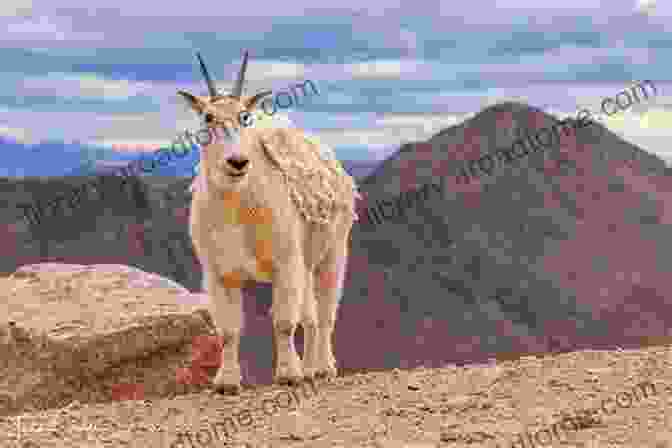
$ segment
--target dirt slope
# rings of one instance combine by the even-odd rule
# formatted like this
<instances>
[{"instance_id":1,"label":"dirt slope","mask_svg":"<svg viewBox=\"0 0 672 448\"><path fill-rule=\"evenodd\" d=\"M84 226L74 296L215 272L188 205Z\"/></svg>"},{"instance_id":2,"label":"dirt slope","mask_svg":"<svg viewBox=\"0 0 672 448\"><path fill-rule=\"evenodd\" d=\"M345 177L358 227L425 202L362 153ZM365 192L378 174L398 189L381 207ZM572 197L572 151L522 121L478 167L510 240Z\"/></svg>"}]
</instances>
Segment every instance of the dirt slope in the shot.
<instances>
[{"instance_id":1,"label":"dirt slope","mask_svg":"<svg viewBox=\"0 0 672 448\"><path fill-rule=\"evenodd\" d=\"M95 404L76 404L39 413L21 414L23 445L15 445L17 416L0 418L0 446L49 447L192 447L206 446L287 447L383 447L387 448L454 447L509 447L519 434L545 442L553 436L553 446L584 447L664 448L672 446L668 406L672 399L672 346L615 352L590 351L516 360L466 368L451 366L433 369L398 370L347 375L328 382L318 382L312 390L308 385L289 394L285 388L267 386L245 391L240 397L221 397L208 390L179 396L135 401L117 401ZM587 417L581 412L593 408L600 409L604 401L606 410ZM564 418L569 422L564 429L556 424ZM188 431L178 444L178 433ZM643 385L648 380L655 387ZM558 439L568 441L560 446Z\"/></svg>"}]
</instances>

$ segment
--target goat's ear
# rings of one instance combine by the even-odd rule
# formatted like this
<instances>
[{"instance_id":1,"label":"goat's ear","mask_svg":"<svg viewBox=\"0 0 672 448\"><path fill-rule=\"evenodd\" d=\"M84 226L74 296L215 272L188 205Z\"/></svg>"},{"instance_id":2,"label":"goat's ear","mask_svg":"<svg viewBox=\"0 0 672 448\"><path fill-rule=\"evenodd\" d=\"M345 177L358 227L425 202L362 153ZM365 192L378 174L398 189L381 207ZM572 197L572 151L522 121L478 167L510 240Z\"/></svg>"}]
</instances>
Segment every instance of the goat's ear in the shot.
<instances>
[{"instance_id":1,"label":"goat's ear","mask_svg":"<svg viewBox=\"0 0 672 448\"><path fill-rule=\"evenodd\" d=\"M201 113L204 109L204 103L197 97L193 95L188 92L182 90L178 90L178 94L182 96L187 102L192 109L198 113Z\"/></svg>"},{"instance_id":2,"label":"goat's ear","mask_svg":"<svg viewBox=\"0 0 672 448\"><path fill-rule=\"evenodd\" d=\"M245 108L249 110L255 108L257 104L262 98L271 94L272 94L272 90L268 90L256 94L253 96L245 100L244 105L245 103Z\"/></svg>"}]
</instances>

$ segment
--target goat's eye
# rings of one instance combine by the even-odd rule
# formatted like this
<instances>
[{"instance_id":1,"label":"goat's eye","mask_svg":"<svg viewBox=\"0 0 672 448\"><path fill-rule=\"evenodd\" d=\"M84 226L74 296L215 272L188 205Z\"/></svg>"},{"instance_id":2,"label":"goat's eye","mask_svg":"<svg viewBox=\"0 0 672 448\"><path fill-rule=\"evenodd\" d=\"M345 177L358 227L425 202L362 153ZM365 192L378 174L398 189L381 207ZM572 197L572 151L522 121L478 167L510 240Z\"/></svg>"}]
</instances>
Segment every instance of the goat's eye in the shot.
<instances>
[{"instance_id":1,"label":"goat's eye","mask_svg":"<svg viewBox=\"0 0 672 448\"><path fill-rule=\"evenodd\" d=\"M206 113L204 119L206 123L212 123L215 119L214 115L210 113Z\"/></svg>"},{"instance_id":2,"label":"goat's eye","mask_svg":"<svg viewBox=\"0 0 672 448\"><path fill-rule=\"evenodd\" d=\"M254 123L254 116L248 111L241 111L239 114L239 121L242 126L247 127L252 126Z\"/></svg>"}]
</instances>

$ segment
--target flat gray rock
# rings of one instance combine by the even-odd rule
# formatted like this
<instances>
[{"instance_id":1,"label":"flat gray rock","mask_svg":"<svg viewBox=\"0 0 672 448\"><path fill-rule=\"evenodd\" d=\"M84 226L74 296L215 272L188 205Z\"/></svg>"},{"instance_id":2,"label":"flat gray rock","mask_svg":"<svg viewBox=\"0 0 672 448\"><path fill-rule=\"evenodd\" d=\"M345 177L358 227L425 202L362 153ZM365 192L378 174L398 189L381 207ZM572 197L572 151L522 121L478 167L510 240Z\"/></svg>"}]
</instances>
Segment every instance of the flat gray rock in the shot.
<instances>
[{"instance_id":1,"label":"flat gray rock","mask_svg":"<svg viewBox=\"0 0 672 448\"><path fill-rule=\"evenodd\" d=\"M202 296L192 298L186 289L167 279L131 267L115 265L99 265L93 266L46 263L22 267L8 278L0 279L3 284L0 311L3 320L0 324L0 339L2 358L8 364L0 383L0 393L15 398L20 397L49 376L90 376L104 373L106 369L124 362L146 357L167 348L190 345L193 337L200 334L209 334L212 330L211 318Z\"/></svg>"}]
</instances>

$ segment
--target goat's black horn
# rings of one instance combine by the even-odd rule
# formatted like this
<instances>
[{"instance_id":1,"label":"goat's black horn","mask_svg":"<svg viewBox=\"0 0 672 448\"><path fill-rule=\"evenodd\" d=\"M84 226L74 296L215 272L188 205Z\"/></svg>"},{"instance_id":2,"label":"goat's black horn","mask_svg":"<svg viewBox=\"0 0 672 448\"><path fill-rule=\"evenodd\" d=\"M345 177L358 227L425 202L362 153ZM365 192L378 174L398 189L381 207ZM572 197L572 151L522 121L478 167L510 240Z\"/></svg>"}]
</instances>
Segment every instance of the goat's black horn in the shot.
<instances>
[{"instance_id":1,"label":"goat's black horn","mask_svg":"<svg viewBox=\"0 0 672 448\"><path fill-rule=\"evenodd\" d=\"M239 99L242 95L244 80L247 65L248 55L248 51L245 51L243 58L241 69L240 69L236 83L233 90L232 96Z\"/></svg>"},{"instance_id":2,"label":"goat's black horn","mask_svg":"<svg viewBox=\"0 0 672 448\"><path fill-rule=\"evenodd\" d=\"M201 57L198 51L196 54L199 60L201 71L205 79L207 84L210 97L214 97L217 96L217 92L213 82Z\"/></svg>"}]
</instances>

